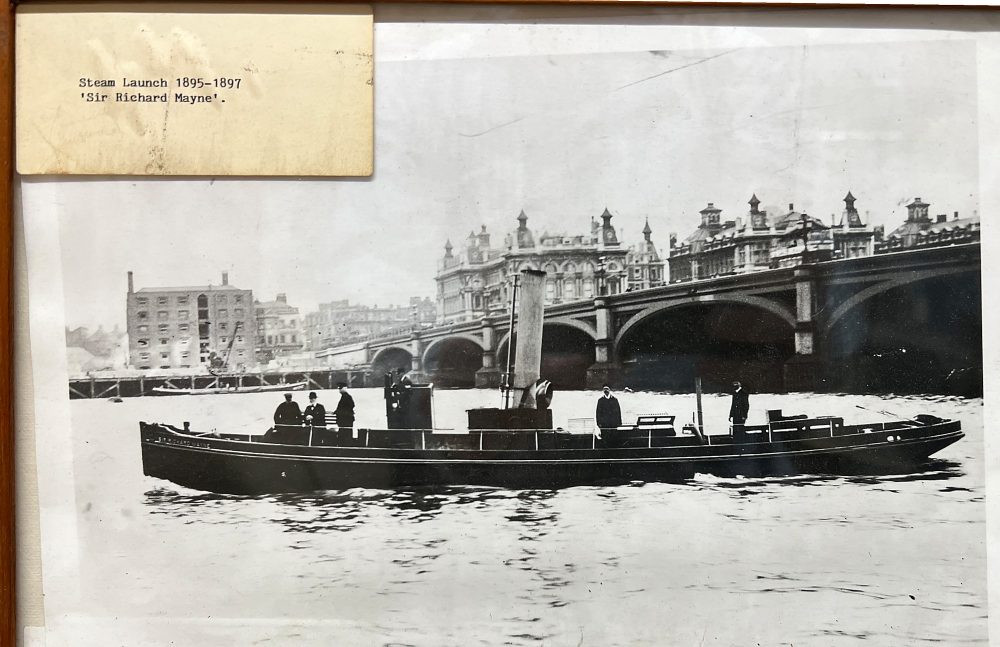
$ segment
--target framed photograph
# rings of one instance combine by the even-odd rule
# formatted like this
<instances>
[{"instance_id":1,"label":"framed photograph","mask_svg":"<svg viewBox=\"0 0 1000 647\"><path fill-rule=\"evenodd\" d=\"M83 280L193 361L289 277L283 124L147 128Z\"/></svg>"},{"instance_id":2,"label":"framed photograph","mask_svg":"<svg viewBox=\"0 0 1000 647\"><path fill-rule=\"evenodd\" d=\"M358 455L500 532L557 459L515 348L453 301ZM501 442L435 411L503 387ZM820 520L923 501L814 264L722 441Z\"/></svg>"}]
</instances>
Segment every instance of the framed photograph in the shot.
<instances>
[{"instance_id":1,"label":"framed photograph","mask_svg":"<svg viewBox=\"0 0 1000 647\"><path fill-rule=\"evenodd\" d=\"M10 637L24 645L530 645L885 645L989 644L987 483L998 467L989 431L997 357L988 332L997 324L988 289L997 176L998 17L991 9L877 9L565 4L44 5L29 3L17 11L17 120L0 112L16 145L16 171L0 196L10 207L14 255L0 258L17 279L12 302L17 343L4 335L0 353L13 359L17 433L2 433L4 462L16 454L18 615ZM13 473L6 473L6 509L13 520ZM13 526L3 543L13 564ZM0 73L11 84L10 56Z\"/></svg>"}]
</instances>

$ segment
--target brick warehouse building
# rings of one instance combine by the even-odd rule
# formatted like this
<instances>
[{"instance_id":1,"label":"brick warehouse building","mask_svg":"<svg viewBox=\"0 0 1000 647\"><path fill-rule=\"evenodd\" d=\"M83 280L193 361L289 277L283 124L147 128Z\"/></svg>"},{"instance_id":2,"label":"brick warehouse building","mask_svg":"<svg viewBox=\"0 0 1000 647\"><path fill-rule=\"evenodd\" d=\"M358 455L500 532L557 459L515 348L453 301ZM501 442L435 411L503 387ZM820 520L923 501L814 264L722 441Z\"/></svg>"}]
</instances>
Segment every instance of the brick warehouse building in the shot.
<instances>
[{"instance_id":1,"label":"brick warehouse building","mask_svg":"<svg viewBox=\"0 0 1000 647\"><path fill-rule=\"evenodd\" d=\"M143 370L205 367L230 371L243 371L256 367L254 340L257 328L252 291L229 285L227 272L223 272L221 285L143 288L134 291L133 273L129 270L126 311L130 366Z\"/></svg>"}]
</instances>

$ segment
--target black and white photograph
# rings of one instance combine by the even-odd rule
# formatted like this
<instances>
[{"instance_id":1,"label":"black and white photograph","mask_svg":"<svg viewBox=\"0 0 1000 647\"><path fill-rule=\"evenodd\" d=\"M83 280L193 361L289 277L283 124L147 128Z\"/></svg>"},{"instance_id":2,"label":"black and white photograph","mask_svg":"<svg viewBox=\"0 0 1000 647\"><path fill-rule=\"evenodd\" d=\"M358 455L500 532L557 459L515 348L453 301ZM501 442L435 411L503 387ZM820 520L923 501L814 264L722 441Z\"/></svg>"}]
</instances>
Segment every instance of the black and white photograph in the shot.
<instances>
[{"instance_id":1,"label":"black and white photograph","mask_svg":"<svg viewBox=\"0 0 1000 647\"><path fill-rule=\"evenodd\" d=\"M46 645L725 646L988 645L984 336L981 244L985 148L983 71L997 55L983 51L995 14L789 10L404 7L381 4L375 11L375 173L362 178L24 177L20 185L30 333Z\"/></svg>"}]
</instances>

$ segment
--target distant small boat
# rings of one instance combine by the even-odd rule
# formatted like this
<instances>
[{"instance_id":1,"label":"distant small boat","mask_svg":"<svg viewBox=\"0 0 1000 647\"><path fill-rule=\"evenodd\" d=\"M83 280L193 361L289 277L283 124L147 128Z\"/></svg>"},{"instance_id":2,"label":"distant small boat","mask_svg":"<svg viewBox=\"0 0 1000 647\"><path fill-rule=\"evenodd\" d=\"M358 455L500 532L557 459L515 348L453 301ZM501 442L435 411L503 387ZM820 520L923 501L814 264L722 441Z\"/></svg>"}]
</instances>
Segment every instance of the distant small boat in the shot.
<instances>
[{"instance_id":1,"label":"distant small boat","mask_svg":"<svg viewBox=\"0 0 1000 647\"><path fill-rule=\"evenodd\" d=\"M307 385L306 381L292 383L271 385L267 384L252 386L215 386L203 388L183 388L171 386L162 386L151 389L152 393L159 395L202 395L231 394L295 391L304 390Z\"/></svg>"}]
</instances>

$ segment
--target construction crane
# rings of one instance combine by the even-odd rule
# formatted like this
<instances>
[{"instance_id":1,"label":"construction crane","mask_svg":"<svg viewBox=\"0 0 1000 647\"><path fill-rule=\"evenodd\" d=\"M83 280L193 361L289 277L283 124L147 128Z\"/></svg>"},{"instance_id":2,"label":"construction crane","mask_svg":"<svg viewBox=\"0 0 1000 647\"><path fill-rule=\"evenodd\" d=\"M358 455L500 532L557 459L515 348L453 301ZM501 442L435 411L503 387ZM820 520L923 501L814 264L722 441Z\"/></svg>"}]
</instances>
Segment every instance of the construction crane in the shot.
<instances>
[{"instance_id":1,"label":"construction crane","mask_svg":"<svg viewBox=\"0 0 1000 647\"><path fill-rule=\"evenodd\" d=\"M240 330L243 322L239 321L235 325L230 339L227 345L224 355L220 358L217 354L213 353L209 358L209 371L215 375L215 370L221 369L223 370L227 369L229 360L236 338L237 334Z\"/></svg>"}]
</instances>

